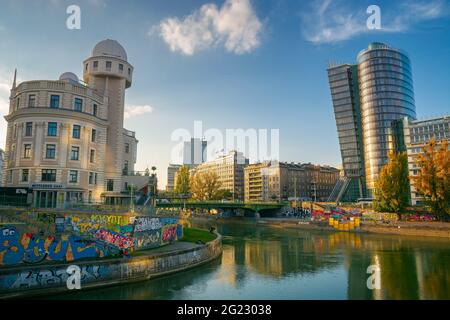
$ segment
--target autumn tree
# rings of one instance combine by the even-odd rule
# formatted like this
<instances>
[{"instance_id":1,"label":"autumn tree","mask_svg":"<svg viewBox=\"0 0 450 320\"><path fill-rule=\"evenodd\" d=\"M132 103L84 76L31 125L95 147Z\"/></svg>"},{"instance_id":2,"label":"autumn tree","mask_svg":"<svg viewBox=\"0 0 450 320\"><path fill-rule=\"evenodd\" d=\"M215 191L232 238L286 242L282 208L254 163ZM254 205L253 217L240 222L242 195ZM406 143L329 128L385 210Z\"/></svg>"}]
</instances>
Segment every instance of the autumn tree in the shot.
<instances>
[{"instance_id":1,"label":"autumn tree","mask_svg":"<svg viewBox=\"0 0 450 320\"><path fill-rule=\"evenodd\" d=\"M178 194L189 194L190 190L190 177L189 168L186 166L182 166L178 171L176 176L176 180L175 193Z\"/></svg>"},{"instance_id":2,"label":"autumn tree","mask_svg":"<svg viewBox=\"0 0 450 320\"><path fill-rule=\"evenodd\" d=\"M191 179L190 186L191 193L193 199L200 200L217 200L220 196L221 184L219 178L217 174L213 172L205 172L203 173L198 173Z\"/></svg>"},{"instance_id":3,"label":"autumn tree","mask_svg":"<svg viewBox=\"0 0 450 320\"><path fill-rule=\"evenodd\" d=\"M450 215L450 153L448 145L448 141L443 141L439 147L433 138L428 144L423 147L423 153L419 154L416 159L417 170L417 176L412 177L412 181L418 194L424 197L426 203L435 215L442 218L442 217Z\"/></svg>"},{"instance_id":4,"label":"autumn tree","mask_svg":"<svg viewBox=\"0 0 450 320\"><path fill-rule=\"evenodd\" d=\"M403 153L390 153L388 163L381 169L380 174L375 187L375 199L374 203L376 211L396 212L401 219L401 212L409 205L409 192L410 192L408 176L408 170L407 155L404 151Z\"/></svg>"}]
</instances>

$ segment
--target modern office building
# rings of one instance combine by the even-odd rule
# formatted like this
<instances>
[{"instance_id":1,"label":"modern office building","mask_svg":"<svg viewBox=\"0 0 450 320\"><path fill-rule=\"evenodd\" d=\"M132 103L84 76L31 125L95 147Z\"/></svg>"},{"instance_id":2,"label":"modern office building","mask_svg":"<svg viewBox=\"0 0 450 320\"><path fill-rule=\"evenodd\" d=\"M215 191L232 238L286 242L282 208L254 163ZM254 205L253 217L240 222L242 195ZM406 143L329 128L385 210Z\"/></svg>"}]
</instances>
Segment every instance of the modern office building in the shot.
<instances>
[{"instance_id":1,"label":"modern office building","mask_svg":"<svg viewBox=\"0 0 450 320\"><path fill-rule=\"evenodd\" d=\"M392 121L407 117L414 120L416 116L411 64L408 55L404 52L382 43L370 43L368 48L360 52L357 58L358 65L330 65L328 73L342 157L344 172L344 177L337 184L329 201L354 201L360 198L372 197L375 184L381 169L387 162L389 151L395 151L390 148L389 138L390 130Z\"/></svg>"},{"instance_id":2,"label":"modern office building","mask_svg":"<svg viewBox=\"0 0 450 320\"><path fill-rule=\"evenodd\" d=\"M207 141L201 140L197 138L191 138L191 141L184 141L183 152L183 165L198 165L203 163L207 161Z\"/></svg>"},{"instance_id":3,"label":"modern office building","mask_svg":"<svg viewBox=\"0 0 450 320\"><path fill-rule=\"evenodd\" d=\"M245 192L244 196L245 202L267 202L293 199L300 200L305 200L326 201L330 195L339 177L339 170L328 166L322 166L311 164L301 164L277 162L264 162L250 165L245 168L244 178Z\"/></svg>"},{"instance_id":4,"label":"modern office building","mask_svg":"<svg viewBox=\"0 0 450 320\"><path fill-rule=\"evenodd\" d=\"M16 85L16 74L11 91L9 113L5 118L8 123L2 184L7 187L27 187L33 190L34 205L38 207L63 207L68 203L104 202L113 204L122 203L124 187L124 175L133 170L136 159L137 142L134 132L123 129L125 90L131 86L132 81L133 67L127 62L127 54L121 45L116 41L108 39L100 42L95 46L90 57L83 62L84 82L80 81L76 75L69 72L62 74L59 80L43 80L27 81Z\"/></svg>"},{"instance_id":5,"label":"modern office building","mask_svg":"<svg viewBox=\"0 0 450 320\"><path fill-rule=\"evenodd\" d=\"M181 165L169 164L169 166L167 169L167 178L166 191L171 192L175 191L176 174L178 171L182 166Z\"/></svg>"},{"instance_id":6,"label":"modern office building","mask_svg":"<svg viewBox=\"0 0 450 320\"><path fill-rule=\"evenodd\" d=\"M421 120L412 120L407 117L403 119L395 121L392 125L392 148L399 152L407 152L408 159L409 177L412 178L418 175L418 170L416 162L418 154L423 153L423 147L433 138L434 138L438 146L445 140L450 141L450 116L445 116L441 117L437 117ZM410 179L411 194L410 199L412 205L423 204L423 198L418 194L414 184L414 179Z\"/></svg>"},{"instance_id":7,"label":"modern office building","mask_svg":"<svg viewBox=\"0 0 450 320\"><path fill-rule=\"evenodd\" d=\"M216 173L221 184L221 189L231 191L234 200L244 200L244 168L249 164L249 160L245 158L243 152L231 151L228 155L222 156L214 160L203 163L190 170L191 176L194 176L199 173L211 172Z\"/></svg>"}]
</instances>

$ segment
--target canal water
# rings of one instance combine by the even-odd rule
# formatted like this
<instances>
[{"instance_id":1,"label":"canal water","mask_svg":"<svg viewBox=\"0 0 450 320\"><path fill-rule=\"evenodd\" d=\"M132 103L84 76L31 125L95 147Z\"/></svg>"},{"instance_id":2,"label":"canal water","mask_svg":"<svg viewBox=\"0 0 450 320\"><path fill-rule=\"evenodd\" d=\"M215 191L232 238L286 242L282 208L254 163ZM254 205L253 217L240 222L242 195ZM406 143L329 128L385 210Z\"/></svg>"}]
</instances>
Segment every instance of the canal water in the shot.
<instances>
[{"instance_id":1,"label":"canal water","mask_svg":"<svg viewBox=\"0 0 450 320\"><path fill-rule=\"evenodd\" d=\"M224 250L221 258L211 263L189 271L144 282L90 291L84 291L45 298L56 299L221 299L408 299L450 299L450 241L445 239L423 238L345 233L328 233L305 230L285 230L252 225L210 221L198 222L192 226L208 228L215 225L224 238ZM381 289L369 289L367 285L368 277L367 268L372 265L379 266Z\"/></svg>"}]
</instances>

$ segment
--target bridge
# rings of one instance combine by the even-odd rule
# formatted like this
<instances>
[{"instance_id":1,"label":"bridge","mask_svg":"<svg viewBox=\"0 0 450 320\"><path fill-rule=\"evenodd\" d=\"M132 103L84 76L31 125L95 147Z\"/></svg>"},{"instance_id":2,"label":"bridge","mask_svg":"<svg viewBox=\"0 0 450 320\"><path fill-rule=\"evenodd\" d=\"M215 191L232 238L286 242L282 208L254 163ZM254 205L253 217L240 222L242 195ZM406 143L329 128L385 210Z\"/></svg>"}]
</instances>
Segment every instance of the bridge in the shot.
<instances>
[{"instance_id":1,"label":"bridge","mask_svg":"<svg viewBox=\"0 0 450 320\"><path fill-rule=\"evenodd\" d=\"M243 210L257 214L262 214L272 212L279 210L289 204L285 203L268 203L264 202L252 203L237 202L225 201L182 201L178 201L162 202L161 200L156 202L156 208L167 209L180 209L184 208L189 209L215 209L224 211L228 211Z\"/></svg>"}]
</instances>

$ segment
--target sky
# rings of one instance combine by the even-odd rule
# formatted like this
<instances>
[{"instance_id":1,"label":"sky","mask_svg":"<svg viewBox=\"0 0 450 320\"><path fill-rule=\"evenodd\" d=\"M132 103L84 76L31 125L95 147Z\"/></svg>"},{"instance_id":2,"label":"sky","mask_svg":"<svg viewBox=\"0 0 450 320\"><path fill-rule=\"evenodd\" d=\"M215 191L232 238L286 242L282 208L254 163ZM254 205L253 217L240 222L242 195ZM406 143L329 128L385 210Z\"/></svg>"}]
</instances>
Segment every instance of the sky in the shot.
<instances>
[{"instance_id":1,"label":"sky","mask_svg":"<svg viewBox=\"0 0 450 320\"><path fill-rule=\"evenodd\" d=\"M407 52L412 62L417 113L419 118L450 113L450 0L400 0L394 1L334 0L312 1L284 0L151 0L142 1L96 0L71 1L59 0L0 0L0 114L7 115L14 68L18 69L18 82L39 79L58 79L63 72L72 71L82 78L82 61L88 57L96 43L106 38L118 40L128 53L128 61L134 66L133 86L126 91L125 127L136 132L139 142L136 169L141 170L156 165L160 188L165 188L168 165L176 142L170 138L176 130L185 129L193 133L195 121L202 121L204 130L215 128L224 133L226 129L279 129L279 157L281 161L324 164L337 166L341 163L340 152L326 70L329 62L355 63L357 54L371 42L383 42ZM66 23L70 15L65 11L69 5L78 5L81 13L80 29L68 29ZM371 4L380 7L381 29L368 29L367 20L371 14L366 11ZM6 122L2 117L0 121L0 147L5 146Z\"/></svg>"}]
</instances>

